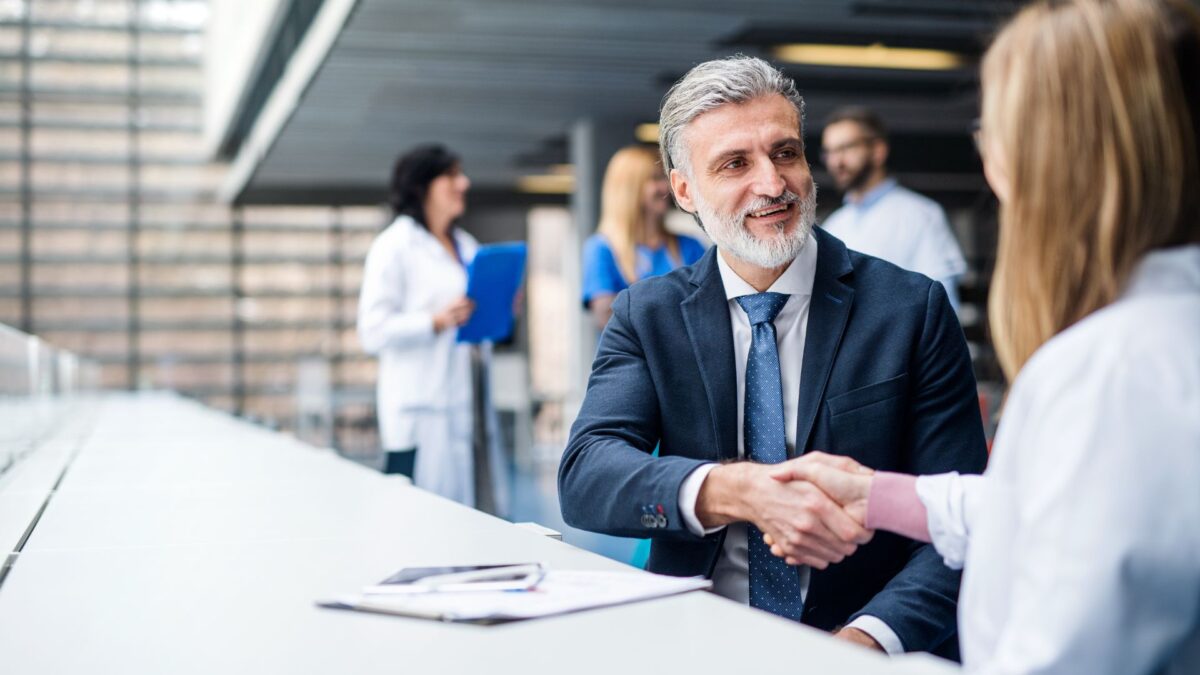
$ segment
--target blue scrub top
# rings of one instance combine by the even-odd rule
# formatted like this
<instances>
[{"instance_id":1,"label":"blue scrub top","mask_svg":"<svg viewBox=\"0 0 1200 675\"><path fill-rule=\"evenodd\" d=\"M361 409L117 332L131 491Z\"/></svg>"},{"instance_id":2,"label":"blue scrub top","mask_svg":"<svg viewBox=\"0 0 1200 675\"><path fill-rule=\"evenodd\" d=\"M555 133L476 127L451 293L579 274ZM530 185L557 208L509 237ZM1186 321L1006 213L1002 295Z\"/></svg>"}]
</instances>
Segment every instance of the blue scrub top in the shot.
<instances>
[{"instance_id":1,"label":"blue scrub top","mask_svg":"<svg viewBox=\"0 0 1200 675\"><path fill-rule=\"evenodd\" d=\"M583 270L582 299L585 306L597 295L616 294L628 287L621 273L612 250L603 235L594 234L585 241L583 248ZM636 249L636 269L639 280L668 273L681 265L671 257L669 250L665 244L655 250L639 244ZM690 237L677 235L680 256L682 265L689 265L699 260L705 252L705 247L698 241Z\"/></svg>"}]
</instances>

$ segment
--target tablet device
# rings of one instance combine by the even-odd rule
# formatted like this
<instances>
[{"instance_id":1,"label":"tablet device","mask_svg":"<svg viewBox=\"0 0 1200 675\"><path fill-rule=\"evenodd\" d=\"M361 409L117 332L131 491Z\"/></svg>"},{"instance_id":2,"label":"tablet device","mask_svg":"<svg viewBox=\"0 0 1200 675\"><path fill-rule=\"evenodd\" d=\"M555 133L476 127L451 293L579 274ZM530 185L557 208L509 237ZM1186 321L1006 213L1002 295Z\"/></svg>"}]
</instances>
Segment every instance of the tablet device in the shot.
<instances>
[{"instance_id":1,"label":"tablet device","mask_svg":"<svg viewBox=\"0 0 1200 675\"><path fill-rule=\"evenodd\" d=\"M363 594L401 594L439 592L524 590L532 589L544 578L545 571L541 563L524 563L520 564L422 567L403 568L378 584L363 588Z\"/></svg>"}]
</instances>

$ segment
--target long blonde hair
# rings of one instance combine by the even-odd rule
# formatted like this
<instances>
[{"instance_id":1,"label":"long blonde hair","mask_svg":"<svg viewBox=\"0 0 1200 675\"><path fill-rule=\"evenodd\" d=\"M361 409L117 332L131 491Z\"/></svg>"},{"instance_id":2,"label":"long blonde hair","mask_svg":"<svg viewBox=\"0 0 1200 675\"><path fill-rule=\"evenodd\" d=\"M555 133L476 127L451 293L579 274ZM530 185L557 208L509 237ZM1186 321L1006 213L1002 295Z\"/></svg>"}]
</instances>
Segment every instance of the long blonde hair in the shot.
<instances>
[{"instance_id":1,"label":"long blonde hair","mask_svg":"<svg viewBox=\"0 0 1200 675\"><path fill-rule=\"evenodd\" d=\"M1035 4L1020 12L1000 33L982 61L984 147L997 149L999 166L1009 179L1009 196L1001 208L998 260L989 302L989 319L998 357L1010 382L1043 342L1116 299L1124 289L1138 261L1152 249L1200 241L1200 173L1197 142L1200 111L1200 14L1184 0L1062 0Z\"/></svg>"},{"instance_id":2,"label":"long blonde hair","mask_svg":"<svg viewBox=\"0 0 1200 675\"><path fill-rule=\"evenodd\" d=\"M614 154L606 169L601 194L601 213L597 231L606 238L626 283L630 284L637 280L636 259L637 233L645 216L643 205L644 186L663 175L657 154L646 146L626 146ZM666 231L660 218L658 226L666 242L670 255L676 260L682 262L677 237Z\"/></svg>"}]
</instances>

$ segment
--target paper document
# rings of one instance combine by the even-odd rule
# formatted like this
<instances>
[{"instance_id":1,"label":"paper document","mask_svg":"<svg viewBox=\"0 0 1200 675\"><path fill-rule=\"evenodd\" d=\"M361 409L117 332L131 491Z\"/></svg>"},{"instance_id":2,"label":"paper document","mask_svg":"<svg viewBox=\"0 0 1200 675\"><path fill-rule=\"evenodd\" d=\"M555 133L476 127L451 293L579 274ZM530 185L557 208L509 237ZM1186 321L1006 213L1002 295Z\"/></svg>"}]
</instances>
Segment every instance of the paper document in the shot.
<instances>
[{"instance_id":1,"label":"paper document","mask_svg":"<svg viewBox=\"0 0 1200 675\"><path fill-rule=\"evenodd\" d=\"M472 622L501 622L550 616L668 596L711 587L711 582L705 579L672 577L640 572L610 572L604 571L550 570L534 589L523 591L489 591L392 595L388 594L357 594L318 604L323 607L393 614L449 621Z\"/></svg>"}]
</instances>

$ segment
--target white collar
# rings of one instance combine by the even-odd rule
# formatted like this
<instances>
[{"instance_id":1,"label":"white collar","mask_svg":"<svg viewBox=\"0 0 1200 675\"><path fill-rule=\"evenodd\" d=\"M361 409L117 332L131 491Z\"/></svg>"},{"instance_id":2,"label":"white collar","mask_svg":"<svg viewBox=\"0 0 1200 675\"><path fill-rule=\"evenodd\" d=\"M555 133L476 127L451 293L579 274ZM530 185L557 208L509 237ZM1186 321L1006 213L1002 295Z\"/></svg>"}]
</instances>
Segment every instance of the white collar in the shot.
<instances>
[{"instance_id":1,"label":"white collar","mask_svg":"<svg viewBox=\"0 0 1200 675\"><path fill-rule=\"evenodd\" d=\"M1177 247L1153 250L1145 255L1137 265L1125 291L1123 297L1159 294L1192 293L1200 292L1200 245L1192 244Z\"/></svg>"},{"instance_id":2,"label":"white collar","mask_svg":"<svg viewBox=\"0 0 1200 675\"><path fill-rule=\"evenodd\" d=\"M411 232L415 233L416 241L427 247L440 250L445 250L439 240L424 226L408 215L399 215L393 220L393 225L401 225L408 228ZM451 231L451 236L460 250L460 255L466 240L460 227L454 226Z\"/></svg>"},{"instance_id":3,"label":"white collar","mask_svg":"<svg viewBox=\"0 0 1200 675\"><path fill-rule=\"evenodd\" d=\"M811 296L814 284L817 259L817 239L811 232L799 253L780 276L767 291L798 296ZM738 275L727 263L719 249L715 253L727 300L758 293L756 289Z\"/></svg>"}]
</instances>

